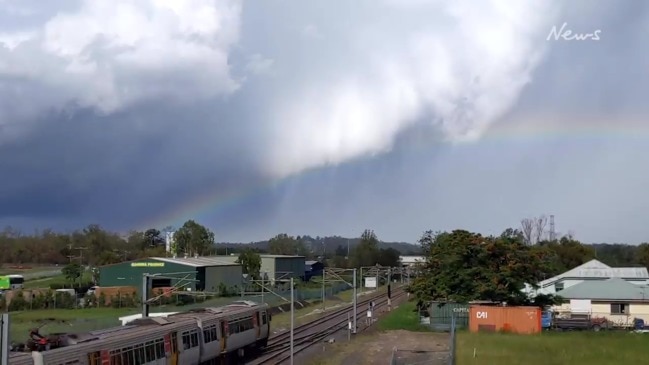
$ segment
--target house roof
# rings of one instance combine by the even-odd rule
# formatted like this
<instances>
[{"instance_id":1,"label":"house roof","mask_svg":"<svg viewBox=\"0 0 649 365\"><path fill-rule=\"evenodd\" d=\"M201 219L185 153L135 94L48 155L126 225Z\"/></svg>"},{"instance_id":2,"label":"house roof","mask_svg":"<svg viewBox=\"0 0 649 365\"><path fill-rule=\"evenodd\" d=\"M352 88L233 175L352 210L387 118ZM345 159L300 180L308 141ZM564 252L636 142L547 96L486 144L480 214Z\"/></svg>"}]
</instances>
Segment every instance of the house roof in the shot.
<instances>
[{"instance_id":1,"label":"house roof","mask_svg":"<svg viewBox=\"0 0 649 365\"><path fill-rule=\"evenodd\" d=\"M309 266L313 265L317 263L321 263L319 261L313 260L308 260L304 262L306 263L305 264Z\"/></svg>"},{"instance_id":2,"label":"house roof","mask_svg":"<svg viewBox=\"0 0 649 365\"><path fill-rule=\"evenodd\" d=\"M219 266L239 266L239 264L231 262L233 261L224 260L218 257L211 257L207 256L205 257L196 257L178 258L156 257L151 257L151 259L171 263L189 266L196 267Z\"/></svg>"},{"instance_id":3,"label":"house roof","mask_svg":"<svg viewBox=\"0 0 649 365\"><path fill-rule=\"evenodd\" d=\"M541 287L546 287L562 279L567 278L594 279L619 278L630 279L649 279L649 273L646 267L623 267L613 268L597 260L594 259L559 275L542 281L538 285Z\"/></svg>"},{"instance_id":4,"label":"house roof","mask_svg":"<svg viewBox=\"0 0 649 365\"><path fill-rule=\"evenodd\" d=\"M567 299L582 299L599 300L622 301L642 301L649 300L649 286L633 284L628 282L621 278L612 278L607 280L585 281L579 284L567 288L558 292L557 295Z\"/></svg>"}]
</instances>

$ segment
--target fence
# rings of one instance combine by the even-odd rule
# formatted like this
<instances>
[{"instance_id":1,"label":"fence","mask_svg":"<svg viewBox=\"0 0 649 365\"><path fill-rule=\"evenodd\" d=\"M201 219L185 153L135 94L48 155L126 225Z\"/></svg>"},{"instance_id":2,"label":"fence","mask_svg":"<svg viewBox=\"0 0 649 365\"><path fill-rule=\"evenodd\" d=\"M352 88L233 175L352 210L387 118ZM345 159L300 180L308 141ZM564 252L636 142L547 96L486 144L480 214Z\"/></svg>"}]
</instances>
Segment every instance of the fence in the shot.
<instances>
[{"instance_id":1,"label":"fence","mask_svg":"<svg viewBox=\"0 0 649 365\"><path fill-rule=\"evenodd\" d=\"M441 350L418 350L393 348L391 358L389 364L392 365L456 365L456 346L457 324L456 315L452 315L450 321L447 346ZM435 331L432 327L430 331Z\"/></svg>"},{"instance_id":2,"label":"fence","mask_svg":"<svg viewBox=\"0 0 649 365\"><path fill-rule=\"evenodd\" d=\"M95 308L84 311L79 311L75 309L60 313L37 311L30 313L29 306L24 308L24 312L15 317L10 328L10 334L12 342L24 342L28 337L29 329L42 326L42 333L59 333L70 332L81 333L104 329L122 325L117 317L138 313L141 309L133 305L131 297L128 303L122 303L121 297L117 297L111 308ZM215 306L223 306L239 300L249 300L267 303L272 306L286 303L286 301L271 293L266 292L263 298L259 295L235 296L210 298L199 293L189 296L183 296L182 300L175 296L172 303L162 305L154 303L150 306L151 312L172 312L185 311L197 308ZM322 295L322 289L312 288L298 288L294 292L296 300L309 300L320 299ZM345 283L336 284L326 287L326 296L330 297L350 288ZM276 293L290 301L290 289ZM54 320L49 318L54 316L58 317ZM72 308L75 304L71 304L68 308ZM49 309L59 308L58 305ZM68 293L58 293L62 296Z\"/></svg>"}]
</instances>

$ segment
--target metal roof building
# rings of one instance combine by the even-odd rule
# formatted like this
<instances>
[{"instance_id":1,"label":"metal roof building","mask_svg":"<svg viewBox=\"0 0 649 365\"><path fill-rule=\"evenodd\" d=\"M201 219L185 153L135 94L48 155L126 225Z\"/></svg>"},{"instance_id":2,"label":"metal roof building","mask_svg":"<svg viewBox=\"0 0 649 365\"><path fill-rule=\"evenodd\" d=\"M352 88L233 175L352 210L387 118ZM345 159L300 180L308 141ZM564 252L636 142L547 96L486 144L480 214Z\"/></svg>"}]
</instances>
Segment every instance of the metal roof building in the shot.
<instances>
[{"instance_id":1,"label":"metal roof building","mask_svg":"<svg viewBox=\"0 0 649 365\"><path fill-rule=\"evenodd\" d=\"M584 282L591 281L602 281L613 278L618 278L632 285L645 285L649 284L649 273L646 267L622 267L614 268L594 259L554 277L542 281L537 284L539 288L535 291L529 286L526 287L526 292L538 294L553 294Z\"/></svg>"},{"instance_id":2,"label":"metal roof building","mask_svg":"<svg viewBox=\"0 0 649 365\"><path fill-rule=\"evenodd\" d=\"M402 266L413 266L420 263L425 263L426 261L426 257L424 256L415 256L411 255L409 256L399 256L399 260Z\"/></svg>"},{"instance_id":3,"label":"metal roof building","mask_svg":"<svg viewBox=\"0 0 649 365\"><path fill-rule=\"evenodd\" d=\"M270 280L287 280L291 278L302 278L305 274L305 257L303 256L280 255L264 254L260 254L261 264L260 273ZM231 255L229 256L213 256L214 259L223 261L234 262L238 259L238 255Z\"/></svg>"},{"instance_id":4,"label":"metal roof building","mask_svg":"<svg viewBox=\"0 0 649 365\"><path fill-rule=\"evenodd\" d=\"M640 285L636 285L620 278L611 278L611 279L600 281L587 281L570 287L556 293L563 298L568 299L576 299L596 301L610 301L633 302L649 302L649 286Z\"/></svg>"},{"instance_id":5,"label":"metal roof building","mask_svg":"<svg viewBox=\"0 0 649 365\"><path fill-rule=\"evenodd\" d=\"M100 268L100 286L134 286L140 290L143 282L143 274L157 274L161 277L152 279L153 287L167 287L176 286L185 290L214 292L218 292L224 287L230 290L236 290L235 287L240 288L243 280L241 265L228 261L221 260L215 257L168 258L164 257L150 257L150 258L104 266Z\"/></svg>"}]
</instances>

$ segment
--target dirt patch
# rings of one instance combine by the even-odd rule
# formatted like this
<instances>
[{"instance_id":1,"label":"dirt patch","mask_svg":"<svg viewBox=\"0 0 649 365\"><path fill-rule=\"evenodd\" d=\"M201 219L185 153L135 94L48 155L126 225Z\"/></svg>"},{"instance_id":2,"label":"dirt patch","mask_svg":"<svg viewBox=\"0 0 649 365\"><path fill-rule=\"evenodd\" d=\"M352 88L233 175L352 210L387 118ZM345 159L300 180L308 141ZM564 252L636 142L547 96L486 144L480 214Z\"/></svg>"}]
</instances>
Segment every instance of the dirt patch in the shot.
<instances>
[{"instance_id":1,"label":"dirt patch","mask_svg":"<svg viewBox=\"0 0 649 365\"><path fill-rule=\"evenodd\" d=\"M312 364L368 365L378 364L383 365L389 364L393 356L395 357L395 364L400 365L419 363L433 365L444 365L448 362L449 339L449 333L412 332L401 330L378 332L363 335L350 343L339 343L329 348L326 360L322 358L315 360Z\"/></svg>"}]
</instances>

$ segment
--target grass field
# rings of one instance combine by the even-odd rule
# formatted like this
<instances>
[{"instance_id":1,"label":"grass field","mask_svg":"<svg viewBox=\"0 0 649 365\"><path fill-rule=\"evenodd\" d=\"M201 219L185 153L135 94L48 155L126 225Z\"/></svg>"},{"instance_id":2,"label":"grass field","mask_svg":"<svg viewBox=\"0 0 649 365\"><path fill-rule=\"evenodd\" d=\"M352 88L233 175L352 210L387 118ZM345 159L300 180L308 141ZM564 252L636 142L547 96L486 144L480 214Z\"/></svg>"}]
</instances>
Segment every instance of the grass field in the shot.
<instances>
[{"instance_id":1,"label":"grass field","mask_svg":"<svg viewBox=\"0 0 649 365\"><path fill-rule=\"evenodd\" d=\"M643 363L647 361L649 342L649 334L637 334L625 331L605 332L546 332L533 336L495 333L471 333L460 330L457 334L456 351L457 365L596 365ZM426 332L428 328L419 324L417 312L414 312L415 304L408 301L378 321L379 330L406 330L416 332Z\"/></svg>"},{"instance_id":2,"label":"grass field","mask_svg":"<svg viewBox=\"0 0 649 365\"><path fill-rule=\"evenodd\" d=\"M419 323L418 313L416 310L416 304L413 302L407 302L402 304L383 317L378 320L378 329L383 331L388 330L397 330L399 329L418 332L419 331L427 331L429 329Z\"/></svg>"},{"instance_id":3,"label":"grass field","mask_svg":"<svg viewBox=\"0 0 649 365\"><path fill-rule=\"evenodd\" d=\"M459 332L457 340L457 365L488 365L492 364L505 365L599 365L622 364L641 364L647 361L647 348L649 344L649 335L624 332L572 332L564 333L546 332L539 335L530 336L505 334L478 334L463 332ZM476 353L474 358L474 348Z\"/></svg>"},{"instance_id":4,"label":"grass field","mask_svg":"<svg viewBox=\"0 0 649 365\"><path fill-rule=\"evenodd\" d=\"M0 275L21 274L27 276L35 275L36 274L45 272L60 271L62 267L52 266L34 266L27 269L20 269L10 267L13 265L5 265L0 268Z\"/></svg>"},{"instance_id":5,"label":"grass field","mask_svg":"<svg viewBox=\"0 0 649 365\"><path fill-rule=\"evenodd\" d=\"M25 281L24 286L27 289L45 288L49 288L53 284L58 284L63 285L66 287L72 287L70 281L66 279L64 275L60 274L54 276L37 278ZM92 277L90 273L84 273L81 281L86 282L91 281Z\"/></svg>"},{"instance_id":6,"label":"grass field","mask_svg":"<svg viewBox=\"0 0 649 365\"><path fill-rule=\"evenodd\" d=\"M14 312L10 313L10 334L12 342L21 342L27 339L28 331L32 328L38 327L45 323L41 329L41 333L82 332L97 330L119 325L118 317L127 315L137 313L137 309L90 308L89 308L87 309L60 309Z\"/></svg>"}]
</instances>

